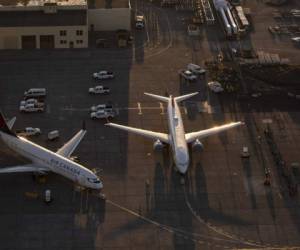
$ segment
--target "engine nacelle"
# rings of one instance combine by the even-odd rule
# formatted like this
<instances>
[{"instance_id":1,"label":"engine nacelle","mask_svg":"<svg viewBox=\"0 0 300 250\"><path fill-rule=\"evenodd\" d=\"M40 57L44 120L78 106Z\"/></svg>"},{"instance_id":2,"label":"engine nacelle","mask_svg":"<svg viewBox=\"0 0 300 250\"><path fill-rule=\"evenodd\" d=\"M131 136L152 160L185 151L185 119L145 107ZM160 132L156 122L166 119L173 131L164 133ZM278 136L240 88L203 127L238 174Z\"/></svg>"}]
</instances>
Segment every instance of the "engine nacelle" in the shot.
<instances>
[{"instance_id":1,"label":"engine nacelle","mask_svg":"<svg viewBox=\"0 0 300 250\"><path fill-rule=\"evenodd\" d=\"M192 149L197 152L202 152L204 148L203 144L197 139L192 143Z\"/></svg>"},{"instance_id":2,"label":"engine nacelle","mask_svg":"<svg viewBox=\"0 0 300 250\"><path fill-rule=\"evenodd\" d=\"M154 152L155 151L162 151L163 147L164 147L163 143L159 140L156 140L153 145Z\"/></svg>"}]
</instances>

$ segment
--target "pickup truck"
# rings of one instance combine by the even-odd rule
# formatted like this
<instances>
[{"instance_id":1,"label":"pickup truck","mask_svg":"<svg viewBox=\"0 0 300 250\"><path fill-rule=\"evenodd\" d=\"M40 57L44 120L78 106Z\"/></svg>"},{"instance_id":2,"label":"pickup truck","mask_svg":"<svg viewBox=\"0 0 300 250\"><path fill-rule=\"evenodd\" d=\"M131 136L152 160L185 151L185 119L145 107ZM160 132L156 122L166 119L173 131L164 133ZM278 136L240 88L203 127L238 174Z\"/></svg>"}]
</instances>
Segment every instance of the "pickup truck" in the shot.
<instances>
[{"instance_id":1,"label":"pickup truck","mask_svg":"<svg viewBox=\"0 0 300 250\"><path fill-rule=\"evenodd\" d=\"M39 135L41 134L41 130L39 128L27 127L25 129L21 130L16 130L17 134L21 136L34 136Z\"/></svg>"},{"instance_id":2,"label":"pickup truck","mask_svg":"<svg viewBox=\"0 0 300 250\"><path fill-rule=\"evenodd\" d=\"M93 78L96 79L100 80L105 79L110 79L114 78L114 76L113 72L104 70L101 71L93 73Z\"/></svg>"},{"instance_id":3,"label":"pickup truck","mask_svg":"<svg viewBox=\"0 0 300 250\"><path fill-rule=\"evenodd\" d=\"M113 105L109 104L97 104L99 105L95 105L91 107L90 111L93 112L97 112L98 110L102 110L110 112L113 112Z\"/></svg>"},{"instance_id":4,"label":"pickup truck","mask_svg":"<svg viewBox=\"0 0 300 250\"><path fill-rule=\"evenodd\" d=\"M39 112L43 112L44 110L44 105L39 105L29 104L27 105L21 105L19 109L21 113L22 112L30 113Z\"/></svg>"},{"instance_id":5,"label":"pickup truck","mask_svg":"<svg viewBox=\"0 0 300 250\"><path fill-rule=\"evenodd\" d=\"M197 76L194 74L189 70L183 70L179 72L180 76L189 81L193 81L197 80Z\"/></svg>"},{"instance_id":6,"label":"pickup truck","mask_svg":"<svg viewBox=\"0 0 300 250\"><path fill-rule=\"evenodd\" d=\"M105 87L100 85L98 86L97 86L89 88L89 93L92 94L106 94L110 93L110 89L107 87Z\"/></svg>"},{"instance_id":7,"label":"pickup truck","mask_svg":"<svg viewBox=\"0 0 300 250\"><path fill-rule=\"evenodd\" d=\"M20 106L23 106L31 104L36 106L40 106L44 105L44 102L42 102L37 99L33 98L30 98L26 100L22 100L20 103Z\"/></svg>"},{"instance_id":8,"label":"pickup truck","mask_svg":"<svg viewBox=\"0 0 300 250\"><path fill-rule=\"evenodd\" d=\"M190 64L187 65L187 69L193 73L195 74L204 75L206 72L206 70L202 68L198 65L190 63Z\"/></svg>"}]
</instances>

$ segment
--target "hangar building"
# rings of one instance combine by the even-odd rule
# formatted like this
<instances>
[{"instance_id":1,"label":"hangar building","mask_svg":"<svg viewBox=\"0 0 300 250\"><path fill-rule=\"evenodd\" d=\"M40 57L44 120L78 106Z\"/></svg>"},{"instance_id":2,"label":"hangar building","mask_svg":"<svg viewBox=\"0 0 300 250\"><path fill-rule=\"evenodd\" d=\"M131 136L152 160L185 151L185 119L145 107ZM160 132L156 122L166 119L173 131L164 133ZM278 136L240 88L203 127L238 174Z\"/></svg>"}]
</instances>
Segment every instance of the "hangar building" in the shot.
<instances>
[{"instance_id":1,"label":"hangar building","mask_svg":"<svg viewBox=\"0 0 300 250\"><path fill-rule=\"evenodd\" d=\"M88 43L89 31L115 31L119 29L130 30L131 22L131 9L128 0L92 0L88 3L84 0L0 0L0 49L41 49L64 48L88 48Z\"/></svg>"}]
</instances>

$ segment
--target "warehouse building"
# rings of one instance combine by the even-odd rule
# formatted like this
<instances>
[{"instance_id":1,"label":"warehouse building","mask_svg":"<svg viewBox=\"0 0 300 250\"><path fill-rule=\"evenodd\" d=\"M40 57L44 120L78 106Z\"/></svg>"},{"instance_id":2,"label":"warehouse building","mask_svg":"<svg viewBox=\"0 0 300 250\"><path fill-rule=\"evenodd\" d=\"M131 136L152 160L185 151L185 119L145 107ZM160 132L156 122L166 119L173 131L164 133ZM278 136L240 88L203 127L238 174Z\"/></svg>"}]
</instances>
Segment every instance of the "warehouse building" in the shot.
<instances>
[{"instance_id":1,"label":"warehouse building","mask_svg":"<svg viewBox=\"0 0 300 250\"><path fill-rule=\"evenodd\" d=\"M124 30L131 31L131 12L132 12L129 0L89 0L88 9L88 21L90 30L95 31L109 31Z\"/></svg>"},{"instance_id":2,"label":"warehouse building","mask_svg":"<svg viewBox=\"0 0 300 250\"><path fill-rule=\"evenodd\" d=\"M131 8L128 0L89 0L89 3L85 0L0 0L0 49L42 49L65 48L88 48L88 43L89 32L100 31L105 31L130 30L131 24Z\"/></svg>"},{"instance_id":3,"label":"warehouse building","mask_svg":"<svg viewBox=\"0 0 300 250\"><path fill-rule=\"evenodd\" d=\"M42 49L63 48L86 48L88 45L88 34L87 11L87 6L84 0L68 0L70 1L48 2L44 3L43 1L30 1L25 5L20 4L18 0L15 5L2 5L0 8L0 49L31 49L38 48Z\"/></svg>"}]
</instances>

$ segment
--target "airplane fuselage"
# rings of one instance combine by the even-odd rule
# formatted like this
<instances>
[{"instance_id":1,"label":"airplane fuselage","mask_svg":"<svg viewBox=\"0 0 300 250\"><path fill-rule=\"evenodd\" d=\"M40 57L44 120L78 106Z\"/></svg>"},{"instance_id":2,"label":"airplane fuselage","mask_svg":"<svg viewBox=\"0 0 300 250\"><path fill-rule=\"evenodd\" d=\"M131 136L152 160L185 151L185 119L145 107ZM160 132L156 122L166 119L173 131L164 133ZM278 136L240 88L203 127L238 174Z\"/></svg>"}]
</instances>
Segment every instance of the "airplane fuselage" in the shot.
<instances>
[{"instance_id":1,"label":"airplane fuselage","mask_svg":"<svg viewBox=\"0 0 300 250\"><path fill-rule=\"evenodd\" d=\"M189 158L189 154L188 147L185 137L185 132L182 119L180 110L176 101L172 98L171 99L168 103L167 114L168 112L168 121L170 141L170 144L172 148L173 152L173 156L175 163L176 166L178 170L181 174L185 174L188 168L190 162Z\"/></svg>"},{"instance_id":2,"label":"airplane fuselage","mask_svg":"<svg viewBox=\"0 0 300 250\"><path fill-rule=\"evenodd\" d=\"M95 183L90 183L89 179L91 180L97 177L93 172L78 164L49 150L29 141L22 137L17 137L6 134L0 131L0 137L5 144L14 151L18 153L26 158L30 159L35 165L40 166L41 172L43 172L43 169L48 169L69 179L80 184L80 185L91 188L95 188ZM102 184L98 187L101 188Z\"/></svg>"}]
</instances>

